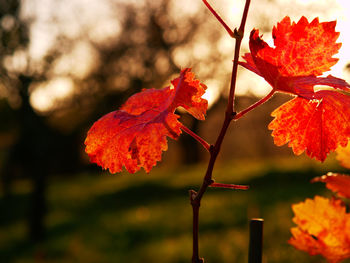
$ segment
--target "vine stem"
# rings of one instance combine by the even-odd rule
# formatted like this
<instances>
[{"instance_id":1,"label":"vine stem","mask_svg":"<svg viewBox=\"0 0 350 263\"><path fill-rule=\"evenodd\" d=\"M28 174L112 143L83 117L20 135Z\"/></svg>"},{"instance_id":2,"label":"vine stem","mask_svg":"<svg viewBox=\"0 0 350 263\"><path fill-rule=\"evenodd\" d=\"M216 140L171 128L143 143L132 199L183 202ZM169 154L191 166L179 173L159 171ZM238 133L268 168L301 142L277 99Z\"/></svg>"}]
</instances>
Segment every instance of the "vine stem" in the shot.
<instances>
[{"instance_id":1,"label":"vine stem","mask_svg":"<svg viewBox=\"0 0 350 263\"><path fill-rule=\"evenodd\" d=\"M207 142L202 138L191 130L185 126L186 125L181 124L181 129L187 133L195 139L200 143L201 143L204 148L209 152L210 152L210 144Z\"/></svg>"},{"instance_id":2,"label":"vine stem","mask_svg":"<svg viewBox=\"0 0 350 263\"><path fill-rule=\"evenodd\" d=\"M237 120L244 116L244 115L257 107L261 105L267 101L274 95L275 91L273 88L267 95L258 101L242 111L238 113L234 116L234 120Z\"/></svg>"},{"instance_id":3,"label":"vine stem","mask_svg":"<svg viewBox=\"0 0 350 263\"><path fill-rule=\"evenodd\" d=\"M234 33L230 28L224 21L211 6L206 0L202 0L203 2L206 6L216 18L222 25L226 30L232 38L235 38L235 34Z\"/></svg>"},{"instance_id":4,"label":"vine stem","mask_svg":"<svg viewBox=\"0 0 350 263\"><path fill-rule=\"evenodd\" d=\"M215 183L215 182L209 185L209 187L225 188L230 189L236 189L245 190L249 189L249 186L245 185L228 184L222 183Z\"/></svg>"},{"instance_id":5,"label":"vine stem","mask_svg":"<svg viewBox=\"0 0 350 263\"><path fill-rule=\"evenodd\" d=\"M225 118L220 132L214 145L210 146L209 153L210 151L210 158L206 172L200 189L196 193L194 190L190 190L190 197L193 213L193 248L192 263L203 263L204 259L199 257L198 233L199 227L199 210L202 197L209 185L213 183L212 174L215 162L220 151L222 143L228 128L231 122L234 118L236 114L234 111L234 101L236 84L238 64L240 48L244 33L244 29L250 4L250 0L246 0L246 1L239 29L234 29L233 35L236 41L235 46L233 65L232 73L231 77L230 90L227 107L225 113ZM226 24L217 14L206 0L202 0L208 8L225 28L227 31L229 27ZM228 33L230 34L231 29Z\"/></svg>"}]
</instances>

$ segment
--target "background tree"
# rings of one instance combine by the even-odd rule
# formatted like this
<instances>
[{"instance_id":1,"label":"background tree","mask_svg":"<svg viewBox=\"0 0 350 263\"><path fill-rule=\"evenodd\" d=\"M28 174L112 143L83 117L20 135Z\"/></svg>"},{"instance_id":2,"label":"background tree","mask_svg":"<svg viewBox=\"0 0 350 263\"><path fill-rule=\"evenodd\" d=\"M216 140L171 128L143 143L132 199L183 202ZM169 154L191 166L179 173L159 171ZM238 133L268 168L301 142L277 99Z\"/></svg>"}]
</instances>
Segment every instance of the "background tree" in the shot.
<instances>
[{"instance_id":1,"label":"background tree","mask_svg":"<svg viewBox=\"0 0 350 263\"><path fill-rule=\"evenodd\" d=\"M96 37L95 21L82 16L75 17L75 25L80 29L77 34L69 35L66 30L64 22L67 18L54 13L48 18L47 26L58 29L46 37L51 44L39 58L32 55L36 40L34 29L41 15L29 10L35 10L35 2L23 2L16 0L8 0L1 3L1 75L2 103L7 110L6 115L12 115L6 130L13 140L2 168L2 175L4 191L10 193L10 181L17 177L30 177L32 184L32 196L31 207L28 212L29 237L37 242L45 237L44 218L47 208L45 199L48 175L53 174L75 172L81 166L80 151L82 147L84 134L91 121L116 108L131 94L144 88L153 87L161 87L174 73L181 71L173 54L177 48L185 45L195 36L204 20L204 15L191 14L180 24L166 13L174 12L173 1L146 1L147 9L141 6L110 1L100 3L107 5L116 18L115 26L120 29L104 37ZM51 93L46 96L47 107L39 107L38 98L41 91L49 88L55 81L59 83L58 91L64 89L64 83L71 85L71 90L63 99L55 98ZM199 157L196 142L184 139L183 143L184 153L188 153L184 159L188 161L197 161ZM85 70L80 68L75 61L79 59L79 50L84 49L88 51L80 61L90 60L89 66ZM187 124L195 128L197 123ZM72 10L79 7L72 5ZM213 39L217 33L213 32Z\"/></svg>"}]
</instances>

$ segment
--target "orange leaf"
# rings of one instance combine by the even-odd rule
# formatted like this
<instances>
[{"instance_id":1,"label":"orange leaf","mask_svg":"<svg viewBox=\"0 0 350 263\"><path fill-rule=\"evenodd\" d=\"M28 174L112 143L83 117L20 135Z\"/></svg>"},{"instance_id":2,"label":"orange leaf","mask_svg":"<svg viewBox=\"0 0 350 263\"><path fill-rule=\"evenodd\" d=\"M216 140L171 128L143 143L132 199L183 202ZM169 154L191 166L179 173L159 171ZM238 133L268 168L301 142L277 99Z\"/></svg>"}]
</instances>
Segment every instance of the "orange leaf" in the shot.
<instances>
[{"instance_id":1,"label":"orange leaf","mask_svg":"<svg viewBox=\"0 0 350 263\"><path fill-rule=\"evenodd\" d=\"M85 142L86 148L85 150L89 156L91 161L101 166L105 169L109 169L111 173L121 172L123 165L130 173L134 173L143 167L147 173L152 169L161 158L162 151L167 151L167 137L175 139L181 134L181 124L177 119L180 117L174 113L175 109L180 106L184 107L188 112L198 119L203 119L207 108L207 101L201 98L205 91L206 86L194 78L194 74L188 69L183 69L179 78L174 79L172 83L175 87L167 87L159 90L155 89L151 89L145 90L130 97L120 110L114 111L104 116L95 123L88 132Z\"/></svg>"},{"instance_id":2,"label":"orange leaf","mask_svg":"<svg viewBox=\"0 0 350 263\"><path fill-rule=\"evenodd\" d=\"M336 263L350 257L350 214L346 213L346 209L340 200L334 199L330 200L316 195L313 200L307 198L306 201L292 206L295 216L293 220L297 225L297 227L291 228L292 237L290 238L289 243L299 250L305 251L312 255L320 254L326 258L330 263Z\"/></svg>"},{"instance_id":3,"label":"orange leaf","mask_svg":"<svg viewBox=\"0 0 350 263\"><path fill-rule=\"evenodd\" d=\"M346 147L341 147L341 146L336 149L337 155L337 159L343 167L350 169L350 143L348 143Z\"/></svg>"},{"instance_id":4,"label":"orange leaf","mask_svg":"<svg viewBox=\"0 0 350 263\"><path fill-rule=\"evenodd\" d=\"M289 143L288 146L292 147L294 154L299 155L305 151L307 155L320 161L324 161L328 153L332 152L340 145L345 147L350 137L350 97L334 91L320 91L315 93L312 100L305 99L301 97L297 97L276 109L271 115L276 118L268 125L269 129L273 130L272 135L274 138L274 143L279 146Z\"/></svg>"},{"instance_id":5,"label":"orange leaf","mask_svg":"<svg viewBox=\"0 0 350 263\"><path fill-rule=\"evenodd\" d=\"M304 16L296 23L291 21L289 17L285 17L273 30L274 47L270 47L259 35L259 31L255 29L251 32L249 45L251 53L247 53L243 57L246 62L238 62L243 66L262 77L272 86L273 92L280 91L297 95L295 99L284 104L272 113L275 118L268 127L273 130L274 141L276 145L283 145L287 143L293 148L294 153L298 155L305 151L311 157L324 161L328 153L335 150L339 145L345 146L350 134L349 113L350 99L344 95L329 91L315 92L314 85L328 86L345 91L350 91L350 86L346 81L332 76L324 77L318 77L330 69L339 59L333 58L341 46L340 42L336 43L339 33L335 31L336 21L320 23L316 17L310 24Z\"/></svg>"},{"instance_id":6,"label":"orange leaf","mask_svg":"<svg viewBox=\"0 0 350 263\"><path fill-rule=\"evenodd\" d=\"M346 90L350 87L345 81L330 76L326 78L322 77L317 77L330 69L339 60L331 56L337 53L342 44L336 43L339 33L335 32L336 21L320 23L316 17L310 24L304 16L296 23L291 21L289 17L287 16L273 28L273 35L275 47L270 47L267 43L263 41L259 35L259 31L255 29L251 31L249 44L251 53L242 56L247 62L240 62L241 65L261 76L276 90L303 96L308 98L313 95L313 85L325 85Z\"/></svg>"},{"instance_id":7,"label":"orange leaf","mask_svg":"<svg viewBox=\"0 0 350 263\"><path fill-rule=\"evenodd\" d=\"M289 17L285 17L273 30L272 34L274 39L275 49L260 50L261 57L279 67L279 72L284 76L304 76L313 75L318 76L329 70L333 65L337 63L338 59L332 57L341 48L341 43L335 43L340 34L335 31L336 21L319 23L318 17L309 23L306 17L301 17L297 23L291 21Z\"/></svg>"},{"instance_id":8,"label":"orange leaf","mask_svg":"<svg viewBox=\"0 0 350 263\"><path fill-rule=\"evenodd\" d=\"M341 197L350 198L350 176L348 175L333 173L327 173L327 175L322 175L324 176L314 178L311 182L322 182L326 183L326 187L336 193Z\"/></svg>"}]
</instances>

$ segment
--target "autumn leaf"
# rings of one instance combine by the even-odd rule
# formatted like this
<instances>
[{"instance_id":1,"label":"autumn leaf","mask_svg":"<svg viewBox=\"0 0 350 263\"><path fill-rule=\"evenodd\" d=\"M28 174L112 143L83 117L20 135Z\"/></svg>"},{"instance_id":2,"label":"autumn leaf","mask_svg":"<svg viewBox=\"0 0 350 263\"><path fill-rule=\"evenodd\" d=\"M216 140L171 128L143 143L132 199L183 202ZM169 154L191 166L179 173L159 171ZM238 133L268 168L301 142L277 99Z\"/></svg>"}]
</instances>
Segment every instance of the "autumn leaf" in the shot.
<instances>
[{"instance_id":1,"label":"autumn leaf","mask_svg":"<svg viewBox=\"0 0 350 263\"><path fill-rule=\"evenodd\" d=\"M207 109L207 101L200 97L205 93L206 86L196 79L190 69L185 69L181 71L180 76L172 81L172 86L166 87L162 89L148 89L134 95L128 99L121 109L110 113L95 122L89 131L85 142L86 148L85 150L89 156L91 161L101 166L105 169L109 169L111 173L121 172L123 165L129 173L134 173L143 167L147 173L152 169L161 158L162 152L167 150L167 137L177 139L181 133L182 124L178 120L179 116L174 113L175 109L181 106L197 119L203 120Z\"/></svg>"},{"instance_id":2,"label":"autumn leaf","mask_svg":"<svg viewBox=\"0 0 350 263\"><path fill-rule=\"evenodd\" d=\"M348 143L346 147L339 146L336 150L337 154L337 156L336 158L340 163L343 167L350 169L350 143Z\"/></svg>"},{"instance_id":3,"label":"autumn leaf","mask_svg":"<svg viewBox=\"0 0 350 263\"><path fill-rule=\"evenodd\" d=\"M171 81L173 87L167 87L159 90L153 89L144 90L131 96L124 105L120 109L133 115L137 115L146 111L152 108L165 108L170 112L174 112L177 107L183 107L194 117L200 120L204 120L208 104L207 100L200 97L205 94L206 86L197 79L195 79L194 73L189 70L191 69L185 69L181 71L181 76Z\"/></svg>"},{"instance_id":4,"label":"autumn leaf","mask_svg":"<svg viewBox=\"0 0 350 263\"><path fill-rule=\"evenodd\" d=\"M336 263L350 257L350 214L346 213L346 209L341 200L324 198L316 195L314 199L306 199L306 201L292 206L295 216L292 221L298 226L291 229L292 236L289 241L291 245L300 250L307 252L311 255L319 254L325 257L330 263Z\"/></svg>"},{"instance_id":5,"label":"autumn leaf","mask_svg":"<svg viewBox=\"0 0 350 263\"><path fill-rule=\"evenodd\" d=\"M286 144L291 147L296 155L299 155L305 151L307 155L320 161L324 161L328 153L332 152L339 146L346 146L350 133L350 97L340 93L332 91L319 91L314 94L314 100L308 100L301 97L297 97L276 109L271 115L276 118L269 124L268 128L273 130L272 135L274 138L274 143L279 146Z\"/></svg>"},{"instance_id":6,"label":"autumn leaf","mask_svg":"<svg viewBox=\"0 0 350 263\"><path fill-rule=\"evenodd\" d=\"M279 71L282 76L297 76L320 75L324 72L329 70L333 65L337 63L338 59L332 57L341 47L341 43L335 43L340 34L335 31L336 21L319 23L318 17L310 23L303 15L297 23L291 21L289 17L286 17L273 28L272 35L274 40L275 48L269 49L261 50L261 57L265 60L270 61L275 65L279 67Z\"/></svg>"},{"instance_id":7,"label":"autumn leaf","mask_svg":"<svg viewBox=\"0 0 350 263\"><path fill-rule=\"evenodd\" d=\"M240 62L241 65L261 76L276 90L306 97L312 96L314 85L327 85L335 88L346 89L350 87L346 82L331 76L326 78L322 77L318 77L331 68L339 60L332 56L337 53L342 44L336 43L339 33L335 31L336 21L320 23L316 17L310 24L304 16L296 23L291 21L287 15L274 29L272 33L275 47L270 47L259 35L259 31L255 29L251 31L249 45L251 53L247 53L243 57L247 62Z\"/></svg>"},{"instance_id":8,"label":"autumn leaf","mask_svg":"<svg viewBox=\"0 0 350 263\"><path fill-rule=\"evenodd\" d=\"M322 182L326 183L326 187L337 194L337 195L341 197L350 198L350 177L349 175L334 173L327 173L327 175L322 175L324 176L314 178L311 182Z\"/></svg>"},{"instance_id":9,"label":"autumn leaf","mask_svg":"<svg viewBox=\"0 0 350 263\"><path fill-rule=\"evenodd\" d=\"M251 31L249 44L250 52L244 55L245 62L240 62L241 65L262 77L270 84L274 92L278 91L292 94L298 97L286 103L274 111L271 115L276 118L269 124L269 129L273 130L272 136L276 145L280 146L287 143L292 148L294 153L298 155L306 151L307 155L320 161L324 161L328 153L333 152L339 145L344 147L350 136L349 113L350 97L334 91L350 91L350 85L345 81L330 75L326 77L320 77L324 72L329 70L339 59L333 57L341 47L341 43L336 43L339 33L335 31L336 21L322 23L316 18L310 22L303 16L296 24L287 16L273 28L274 47L270 47L259 35L259 31L255 29ZM315 86L327 86L336 90L315 92Z\"/></svg>"}]
</instances>

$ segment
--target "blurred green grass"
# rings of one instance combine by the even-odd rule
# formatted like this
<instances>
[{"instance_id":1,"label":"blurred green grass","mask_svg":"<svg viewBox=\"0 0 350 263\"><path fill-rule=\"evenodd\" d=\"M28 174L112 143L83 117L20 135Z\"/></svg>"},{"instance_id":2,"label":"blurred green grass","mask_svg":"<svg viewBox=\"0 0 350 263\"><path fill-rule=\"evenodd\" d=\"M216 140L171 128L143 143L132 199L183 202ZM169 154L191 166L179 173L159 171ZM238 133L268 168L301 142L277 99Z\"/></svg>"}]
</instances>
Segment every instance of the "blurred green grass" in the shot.
<instances>
[{"instance_id":1,"label":"blurred green grass","mask_svg":"<svg viewBox=\"0 0 350 263\"><path fill-rule=\"evenodd\" d=\"M28 180L16 181L11 199L0 198L0 262L127 262L131 263L148 262L168 262L175 263L190 262L191 254L192 217L188 194L189 189L198 189L207 165L203 164L198 166L178 167L170 170L163 166L156 168L149 174L130 175L125 173L120 175L96 174L80 174L70 178L57 176L50 179L48 192L47 239L43 243L35 245L26 240L26 218L28 210L30 187ZM303 201L317 194L327 196L331 195L321 183L309 184L310 179L330 171L335 171L339 168L332 158L323 165L305 158L295 157L291 159L267 160L241 160L230 163L220 163L215 167L214 176L218 182L248 184L251 188L247 191L236 191L224 189L209 189L203 198L200 213L200 255L209 263L247 262L249 219L255 217L264 217L264 262L274 263L317 262L326 262L320 257L310 257L287 244L290 234L289 229L293 226L291 204Z\"/></svg>"}]
</instances>

